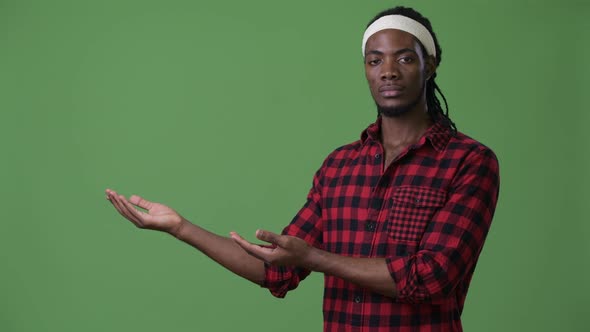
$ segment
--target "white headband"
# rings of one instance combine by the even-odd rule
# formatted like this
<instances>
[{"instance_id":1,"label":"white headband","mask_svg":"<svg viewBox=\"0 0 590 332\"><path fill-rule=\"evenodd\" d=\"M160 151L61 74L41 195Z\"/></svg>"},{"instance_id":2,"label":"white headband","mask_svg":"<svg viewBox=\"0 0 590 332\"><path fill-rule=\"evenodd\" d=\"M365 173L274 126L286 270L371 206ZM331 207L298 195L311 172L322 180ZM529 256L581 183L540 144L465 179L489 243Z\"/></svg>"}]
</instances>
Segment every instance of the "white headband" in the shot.
<instances>
[{"instance_id":1,"label":"white headband","mask_svg":"<svg viewBox=\"0 0 590 332\"><path fill-rule=\"evenodd\" d=\"M362 50L363 58L365 55L365 47L368 40L373 34L385 29L395 29L407 32L416 37L424 46L428 54L436 57L436 53L435 44L431 34L429 33L428 29L418 22L405 16L399 15L387 15L389 16L384 16L378 19L367 28L364 34L362 44Z\"/></svg>"}]
</instances>

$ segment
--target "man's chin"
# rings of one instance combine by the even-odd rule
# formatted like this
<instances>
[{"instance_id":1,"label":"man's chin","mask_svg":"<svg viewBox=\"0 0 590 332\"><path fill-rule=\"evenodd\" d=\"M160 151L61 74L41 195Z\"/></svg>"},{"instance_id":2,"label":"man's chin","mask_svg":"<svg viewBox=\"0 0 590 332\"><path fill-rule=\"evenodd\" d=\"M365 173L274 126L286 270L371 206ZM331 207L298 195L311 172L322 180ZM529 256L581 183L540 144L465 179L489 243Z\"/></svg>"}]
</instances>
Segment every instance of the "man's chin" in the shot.
<instances>
[{"instance_id":1,"label":"man's chin","mask_svg":"<svg viewBox=\"0 0 590 332\"><path fill-rule=\"evenodd\" d=\"M422 99L423 93L414 100L404 105L381 105L376 102L378 113L383 116L388 117L400 117L408 113L414 109L420 102Z\"/></svg>"},{"instance_id":2,"label":"man's chin","mask_svg":"<svg viewBox=\"0 0 590 332\"><path fill-rule=\"evenodd\" d=\"M406 114L411 111L411 109L410 105L406 106L384 106L377 104L377 108L378 112L381 116L388 117L400 117L405 114Z\"/></svg>"}]
</instances>

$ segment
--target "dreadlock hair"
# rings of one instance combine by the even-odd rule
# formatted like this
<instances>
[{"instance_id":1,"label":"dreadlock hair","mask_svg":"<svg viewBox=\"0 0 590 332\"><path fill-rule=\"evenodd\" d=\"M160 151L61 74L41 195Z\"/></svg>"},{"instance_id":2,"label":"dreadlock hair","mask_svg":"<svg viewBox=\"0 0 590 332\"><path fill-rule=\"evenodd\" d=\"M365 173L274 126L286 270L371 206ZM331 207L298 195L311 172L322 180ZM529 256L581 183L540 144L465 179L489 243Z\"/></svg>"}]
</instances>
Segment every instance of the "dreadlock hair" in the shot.
<instances>
[{"instance_id":1,"label":"dreadlock hair","mask_svg":"<svg viewBox=\"0 0 590 332\"><path fill-rule=\"evenodd\" d=\"M449 127L454 135L457 131L456 126L449 116L447 100L435 81L436 75L436 70L426 83L426 96L427 110L429 115L434 122L440 121L445 125ZM412 19L423 25L429 32L432 36L435 45L436 53L435 63L437 68L442 59L442 50L438 42L436 35L433 30L430 21L420 13L409 7L398 6L393 8L385 10L376 15L368 24L367 27L381 17L389 15L401 15ZM418 42L424 54L428 54L423 44L419 40ZM438 92L444 103L445 109L443 112L442 104L437 96Z\"/></svg>"}]
</instances>

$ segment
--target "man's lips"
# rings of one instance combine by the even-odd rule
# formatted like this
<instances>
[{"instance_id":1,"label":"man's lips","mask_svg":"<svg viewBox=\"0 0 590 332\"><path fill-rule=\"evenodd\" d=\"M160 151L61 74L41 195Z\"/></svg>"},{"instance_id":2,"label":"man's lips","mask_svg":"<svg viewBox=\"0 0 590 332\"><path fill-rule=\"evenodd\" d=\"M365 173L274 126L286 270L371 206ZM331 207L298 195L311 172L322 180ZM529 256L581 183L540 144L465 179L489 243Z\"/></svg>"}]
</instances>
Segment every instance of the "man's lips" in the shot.
<instances>
[{"instance_id":1,"label":"man's lips","mask_svg":"<svg viewBox=\"0 0 590 332\"><path fill-rule=\"evenodd\" d=\"M396 97L402 94L404 88L400 86L396 85L384 85L379 88L379 93L384 97Z\"/></svg>"}]
</instances>

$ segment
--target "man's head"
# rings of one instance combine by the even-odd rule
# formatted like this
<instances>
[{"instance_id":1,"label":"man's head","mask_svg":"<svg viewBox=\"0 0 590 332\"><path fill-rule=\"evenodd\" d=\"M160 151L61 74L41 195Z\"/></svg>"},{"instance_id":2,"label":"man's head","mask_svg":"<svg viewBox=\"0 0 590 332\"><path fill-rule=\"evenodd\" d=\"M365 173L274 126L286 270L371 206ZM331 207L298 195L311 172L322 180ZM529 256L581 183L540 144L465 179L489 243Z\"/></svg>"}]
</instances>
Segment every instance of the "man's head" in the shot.
<instances>
[{"instance_id":1,"label":"man's head","mask_svg":"<svg viewBox=\"0 0 590 332\"><path fill-rule=\"evenodd\" d=\"M403 7L397 7L380 12L368 25L363 41L363 49L365 61L365 70L371 93L377 105L379 113L384 116L399 116L417 108L426 109L433 120L444 120L451 128L455 129L454 125L448 117L448 106L445 114L442 109L440 102L434 93L438 91L447 106L446 101L435 82L436 70L442 59L442 51L429 20L411 8Z\"/></svg>"}]
</instances>

